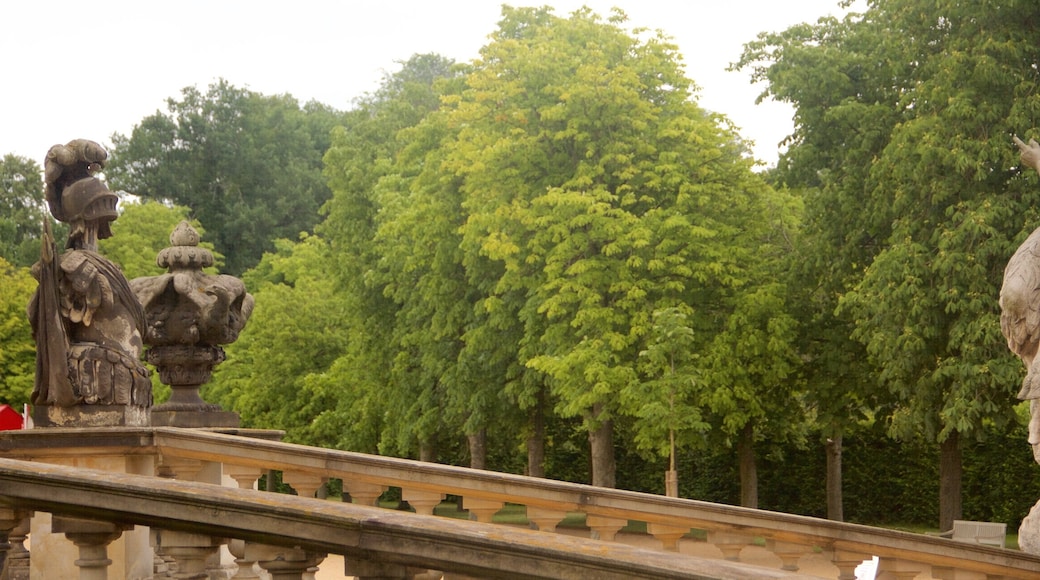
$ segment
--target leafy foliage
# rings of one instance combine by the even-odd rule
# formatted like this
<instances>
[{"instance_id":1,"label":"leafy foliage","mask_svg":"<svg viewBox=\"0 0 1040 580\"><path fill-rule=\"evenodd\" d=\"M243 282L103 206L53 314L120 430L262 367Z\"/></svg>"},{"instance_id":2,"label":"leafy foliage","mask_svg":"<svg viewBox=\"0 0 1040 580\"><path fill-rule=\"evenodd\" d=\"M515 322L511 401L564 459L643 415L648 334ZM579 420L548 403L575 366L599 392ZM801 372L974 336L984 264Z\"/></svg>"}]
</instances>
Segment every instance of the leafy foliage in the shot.
<instances>
[{"instance_id":1,"label":"leafy foliage","mask_svg":"<svg viewBox=\"0 0 1040 580\"><path fill-rule=\"evenodd\" d=\"M302 232L311 231L318 220L318 209L331 195L321 176L321 157L330 144L330 131L341 120L341 113L315 102L301 106L290 95L268 96L235 87L222 80L212 84L204 94L195 87L183 88L181 100L167 99L167 113L157 112L137 125L130 136L112 135L114 147L106 173L113 186L150 200L168 201L188 207L212 235L215 247L227 258L227 269L235 275L256 264L263 252L272 248L274 238L294 239Z\"/></svg>"},{"instance_id":2,"label":"leafy foliage","mask_svg":"<svg viewBox=\"0 0 1040 580\"><path fill-rule=\"evenodd\" d=\"M858 386L855 396L829 395L847 387L841 383L821 386L817 400L832 424L845 423L858 406L871 400L894 409L886 414L891 435L956 445L959 436L981 436L987 423L1008 424L1021 365L1006 352L998 328L997 293L1003 267L1015 246L1036 224L1037 191L1032 177L1022 178L1009 137L1037 126L1038 49L1033 38L1040 11L1036 5L1015 0L979 3L913 0L875 0L864 14L800 25L779 34L763 34L747 48L739 66L751 66L755 79L769 81L765 95L793 103L796 108L796 130L777 173L783 183L806 191L807 241L816 248L805 252L813 280L818 281L814 300L826 312L839 305L836 316L819 315L812 325L832 342L832 352L843 352L847 335L860 343L884 392L873 390L863 371L841 374ZM839 366L840 358L814 348L815 373ZM959 491L943 490L943 502Z\"/></svg>"},{"instance_id":3,"label":"leafy foliage","mask_svg":"<svg viewBox=\"0 0 1040 580\"><path fill-rule=\"evenodd\" d=\"M28 403L33 388L35 372L35 344L26 312L26 308L37 286L28 268L15 266L0 257L0 402L6 403L18 408L23 404Z\"/></svg>"},{"instance_id":4,"label":"leafy foliage","mask_svg":"<svg viewBox=\"0 0 1040 580\"><path fill-rule=\"evenodd\" d=\"M152 276L164 273L162 269L157 266L156 259L159 252L170 245L170 236L176 226L182 221L188 220L201 237L205 236L205 230L197 220L189 220L189 209L183 206L168 206L155 201L129 202L123 201L120 216L112 225L113 237L99 241L99 252L120 266L128 280L144 276ZM223 258L218 252L214 252L215 265L208 273L214 273L222 266ZM213 252L215 246L207 240L202 240L200 246Z\"/></svg>"},{"instance_id":5,"label":"leafy foliage","mask_svg":"<svg viewBox=\"0 0 1040 580\"><path fill-rule=\"evenodd\" d=\"M332 404L327 400L313 397L304 386L309 375L324 372L347 346L346 307L336 294L334 279L330 276L327 244L316 236L304 236L299 242L277 241L277 253L266 254L258 266L243 279L255 300L254 312L238 341L226 347L227 360L215 370L213 380L203 388L203 396L240 413L243 425L287 430L286 440L306 442L310 419Z\"/></svg>"},{"instance_id":6,"label":"leafy foliage","mask_svg":"<svg viewBox=\"0 0 1040 580\"><path fill-rule=\"evenodd\" d=\"M312 384L328 390L348 371L374 381L385 371L380 432L357 433L367 446L403 454L450 443L452 433L476 434L519 417L535 422L552 404L562 417L578 417L586 434L614 424L639 433L640 447L650 453L661 452L659 413L639 400L644 381L663 391L660 362L639 358L651 339L654 313L680 309L690 318L691 350L719 351L682 372L714 370L710 388L731 388L739 367L752 358L761 364L740 379L750 397L761 387L782 391L791 353L782 346L792 335L784 330L745 357L722 356L733 344L711 346L716 329L730 320L734 341L752 326L766 333L791 327L783 312L785 296L768 264L780 253L771 216L789 216L790 205L753 173L738 137L722 119L697 108L673 46L660 36L623 30L620 12L606 22L587 10L559 19L547 9L506 9L499 30L474 64L454 69L431 57L415 57L339 131L325 161L334 192L319 232L329 236L346 294L360 313L353 326L376 346L353 349L336 363L337 376L315 377ZM708 424L698 418L705 389L678 393L668 421L690 441ZM372 417L375 387L356 384L351 400ZM744 297L761 297L756 313L732 318Z\"/></svg>"},{"instance_id":7,"label":"leafy foliage","mask_svg":"<svg viewBox=\"0 0 1040 580\"><path fill-rule=\"evenodd\" d=\"M42 170L33 160L14 155L7 154L0 161L0 256L16 266L28 266L38 260L40 251L39 240L43 219L49 219L46 213L43 193Z\"/></svg>"}]
</instances>

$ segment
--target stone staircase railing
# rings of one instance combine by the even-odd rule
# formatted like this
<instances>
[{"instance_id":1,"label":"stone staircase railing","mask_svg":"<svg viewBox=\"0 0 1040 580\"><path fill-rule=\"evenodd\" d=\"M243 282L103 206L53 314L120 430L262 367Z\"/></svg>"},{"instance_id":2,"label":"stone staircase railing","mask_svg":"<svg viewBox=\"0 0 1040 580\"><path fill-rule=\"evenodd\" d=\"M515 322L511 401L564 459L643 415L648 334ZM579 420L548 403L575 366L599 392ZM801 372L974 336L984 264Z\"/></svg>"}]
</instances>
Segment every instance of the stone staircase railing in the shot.
<instances>
[{"instance_id":1,"label":"stone staircase railing","mask_svg":"<svg viewBox=\"0 0 1040 580\"><path fill-rule=\"evenodd\" d=\"M467 544L466 533L484 537L523 538L547 547L565 547L564 553L583 553L567 542L582 540L512 528L481 527L506 503L526 505L527 518L541 530L553 530L568 513L582 512L593 537L609 541L630 521L646 522L648 533L658 539L663 549L645 563L695 562L699 569L671 569L664 573L678 576L629 575L633 577L724 578L735 569L714 567L723 564L737 565L748 546L763 546L775 555L775 569L756 567L750 576L745 566L735 577L798 577L799 560L808 555L826 556L833 565L833 578L852 580L855 567L872 556L880 557L879 578L1040 578L1040 558L1012 550L957 542L947 539L792 515L513 475L280 443L273 433L256 431L216 432L170 428L56 429L0 433L0 456L74 466L90 466L93 459L126 457L128 472L148 476L149 466L139 463L149 457L153 473L182 480L208 480L200 475L213 472L245 489L219 491L238 501L274 502L270 495L250 490L266 470L278 470L300 496L311 496L329 478L341 479L355 506L307 500L307 505L336 506L327 509L356 509L360 503L371 506L386 489L394 486L419 514L429 514L447 495L460 496L477 523L453 521L446 518L414 518L388 510L341 513L342 517L377 526L376 522L409 522L450 544L458 538L454 551ZM358 551L346 545L327 546L294 536L304 549L345 554L361 577L407 577L364 572L385 565L426 568L489 577L503 574L434 562L408 556L395 560L387 549L374 559L350 559ZM673 554L691 529L706 532L706 541L717 549L718 561ZM284 546L293 543L290 538L258 539L238 530L234 533L217 531L217 535ZM606 554L618 554L619 567L631 548L614 543ZM172 526L151 520L130 519L134 523L178 531ZM194 521L188 528L213 532L206 522ZM198 495L198 485L179 481L168 484L187 485ZM568 576L523 576L518 572L508 577L572 577ZM68 505L52 512L68 515ZM388 546L395 534L383 535ZM192 505L190 496L184 497L184 506ZM3 485L0 496L11 496ZM597 574L576 577L608 577ZM71 513L81 518L92 514Z\"/></svg>"}]
</instances>

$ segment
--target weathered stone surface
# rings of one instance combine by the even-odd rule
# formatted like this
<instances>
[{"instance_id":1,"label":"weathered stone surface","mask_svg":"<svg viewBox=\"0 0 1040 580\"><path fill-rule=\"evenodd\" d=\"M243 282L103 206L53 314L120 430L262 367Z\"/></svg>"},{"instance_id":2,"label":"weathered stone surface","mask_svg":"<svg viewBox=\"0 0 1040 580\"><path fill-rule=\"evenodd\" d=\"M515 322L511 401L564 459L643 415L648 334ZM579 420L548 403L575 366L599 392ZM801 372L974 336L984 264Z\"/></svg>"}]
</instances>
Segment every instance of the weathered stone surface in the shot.
<instances>
[{"instance_id":1,"label":"weathered stone surface","mask_svg":"<svg viewBox=\"0 0 1040 580\"><path fill-rule=\"evenodd\" d=\"M125 277L117 266L97 253L97 241L111 236L110 223L116 219L118 198L94 174L102 169L108 154L99 144L85 140L77 140L52 147L45 160L46 196L52 215L71 226L65 252L59 255L47 222L44 230L40 261L32 269L40 284L27 309L37 344L36 380L31 399L37 409L45 409L40 416L44 425L111 425L140 424L139 417L146 416L152 401L149 373L140 360L143 344L144 314ZM48 408L73 409L82 406L110 407L113 412L92 413L52 412Z\"/></svg>"},{"instance_id":2,"label":"weathered stone surface","mask_svg":"<svg viewBox=\"0 0 1040 580\"><path fill-rule=\"evenodd\" d=\"M161 381L172 389L171 399L153 410L153 420L158 425L189 427L238 427L238 415L224 411L217 405L206 403L199 395L199 387L210 379L214 367L224 361L224 350L219 346L235 341L253 310L253 299L239 279L225 275L214 276L203 272L203 268L214 265L211 251L199 247L199 233L185 221L179 224L170 235L171 246L161 251L157 258L157 264L168 269L167 274L137 278L130 282L145 311L147 330L143 341L150 347L146 358L158 369Z\"/></svg>"},{"instance_id":3,"label":"weathered stone surface","mask_svg":"<svg viewBox=\"0 0 1040 580\"><path fill-rule=\"evenodd\" d=\"M47 406L34 406L32 410L32 417L36 427L86 427L129 426L138 427L150 425L150 416L147 408L133 405L82 405L73 407Z\"/></svg>"},{"instance_id":4,"label":"weathered stone surface","mask_svg":"<svg viewBox=\"0 0 1040 580\"><path fill-rule=\"evenodd\" d=\"M1018 541L1020 550L1029 554L1040 555L1040 500L1031 509L1029 513L1023 520L1019 528L1019 539Z\"/></svg>"}]
</instances>

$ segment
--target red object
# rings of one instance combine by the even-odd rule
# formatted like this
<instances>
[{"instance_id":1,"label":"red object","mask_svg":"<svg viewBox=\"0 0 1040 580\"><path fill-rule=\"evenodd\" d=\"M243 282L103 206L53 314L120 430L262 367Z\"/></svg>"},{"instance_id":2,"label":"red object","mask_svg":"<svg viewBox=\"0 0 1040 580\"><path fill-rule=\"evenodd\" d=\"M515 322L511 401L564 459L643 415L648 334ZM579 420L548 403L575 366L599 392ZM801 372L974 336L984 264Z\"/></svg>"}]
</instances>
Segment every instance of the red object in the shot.
<instances>
[{"instance_id":1,"label":"red object","mask_svg":"<svg viewBox=\"0 0 1040 580\"><path fill-rule=\"evenodd\" d=\"M0 430L19 430L23 428L23 418L21 414L10 406L5 404L0 404Z\"/></svg>"}]
</instances>

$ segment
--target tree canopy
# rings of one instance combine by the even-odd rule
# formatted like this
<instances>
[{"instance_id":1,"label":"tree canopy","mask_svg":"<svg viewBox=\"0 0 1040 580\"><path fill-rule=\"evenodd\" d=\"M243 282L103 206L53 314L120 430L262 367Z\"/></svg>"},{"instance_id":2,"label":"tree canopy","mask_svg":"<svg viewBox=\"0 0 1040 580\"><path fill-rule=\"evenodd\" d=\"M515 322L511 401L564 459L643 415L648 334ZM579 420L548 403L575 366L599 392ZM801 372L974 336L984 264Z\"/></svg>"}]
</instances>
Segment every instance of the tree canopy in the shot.
<instances>
[{"instance_id":1,"label":"tree canopy","mask_svg":"<svg viewBox=\"0 0 1040 580\"><path fill-rule=\"evenodd\" d=\"M682 308L701 359L686 357L705 377L695 391L675 390L673 417L711 415L725 425L741 427L752 419L768 425L768 414L745 402L768 390L784 392L794 352L788 345L792 320L783 313L785 293L769 264L785 251L776 233L794 207L754 173L738 134L723 119L699 108L674 46L659 34L626 30L620 11L605 20L585 9L563 19L547 9L504 9L499 28L476 62L454 70L430 56L413 60L364 105L366 113L340 129L325 160L334 193L319 231L341 259L347 300L359 306L358 322L387 368L379 385L385 399L380 446L411 454L436 445L448 420L470 436L470 455L490 425L518 419L539 422L545 412L578 419L595 448L594 482L612 485L614 440L638 431L648 453L660 453L658 414L648 413L635 394L643 381L661 381L661 367L638 353L651 350L656 313ZM759 329L773 338L732 357L733 343L717 342L717 329L728 325L734 341ZM708 423L674 420L685 446ZM332 368L359 369L367 362L349 359L374 353L348 352ZM348 377L328 374L316 382L328 385ZM749 373L736 370L750 361L757 363Z\"/></svg>"},{"instance_id":2,"label":"tree canopy","mask_svg":"<svg viewBox=\"0 0 1040 580\"><path fill-rule=\"evenodd\" d=\"M106 172L112 187L152 200L168 201L188 207L207 230L217 250L226 257L226 269L238 275L257 263L264 251L273 250L273 239L296 239L301 232L310 232L319 219L318 209L331 195L321 175L321 157L329 146L331 129L341 121L342 113L313 101L302 106L289 95L269 96L236 87L221 79L203 92L195 87L183 88L180 100L167 99L167 112L158 112L137 124L130 135L113 134L113 148Z\"/></svg>"},{"instance_id":3,"label":"tree canopy","mask_svg":"<svg viewBox=\"0 0 1040 580\"><path fill-rule=\"evenodd\" d=\"M810 188L805 202L824 278L834 276L829 286L852 327L851 336L863 344L876 373L897 407L889 416L891 433L905 437L921 436L943 444L942 526L959 516L960 437L977 437L986 423L1011 421L1018 365L1007 352L999 333L996 297L1003 267L1016 246L1037 223L1035 178L1021 176L1010 135L1035 133L1040 103L1034 91L1040 78L1035 30L1040 6L1013 0L979 3L912 0L873 0L864 14L799 26L779 34L765 34L749 45L741 64L753 67L756 78L769 82L766 94L795 104L797 127L779 173L790 186Z\"/></svg>"},{"instance_id":4,"label":"tree canopy","mask_svg":"<svg viewBox=\"0 0 1040 580\"><path fill-rule=\"evenodd\" d=\"M50 219L45 208L43 190L42 171L37 163L29 159L7 153L0 161L0 256L15 265L27 266L39 259L40 246L39 242L43 219Z\"/></svg>"}]
</instances>

